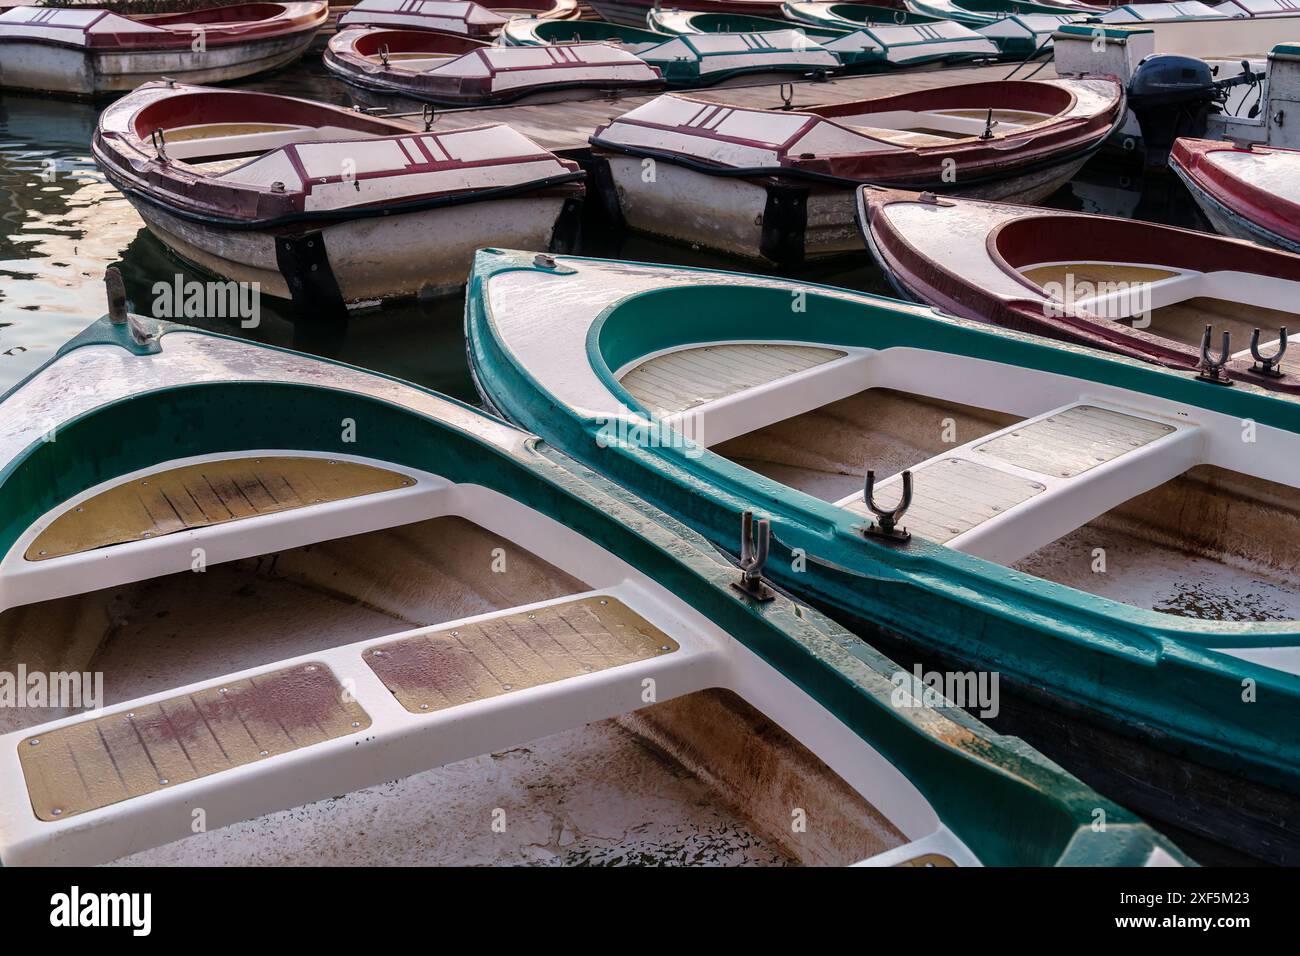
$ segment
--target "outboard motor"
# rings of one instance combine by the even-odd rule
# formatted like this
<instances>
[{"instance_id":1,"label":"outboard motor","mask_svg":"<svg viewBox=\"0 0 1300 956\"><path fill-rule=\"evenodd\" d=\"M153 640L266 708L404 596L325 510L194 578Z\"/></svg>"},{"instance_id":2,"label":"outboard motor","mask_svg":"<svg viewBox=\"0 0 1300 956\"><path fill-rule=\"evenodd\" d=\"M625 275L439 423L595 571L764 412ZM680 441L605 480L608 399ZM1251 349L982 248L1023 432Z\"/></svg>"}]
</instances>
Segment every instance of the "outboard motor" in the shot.
<instances>
[{"instance_id":1,"label":"outboard motor","mask_svg":"<svg viewBox=\"0 0 1300 956\"><path fill-rule=\"evenodd\" d=\"M1127 93L1128 104L1140 126L1146 150L1146 166L1151 167L1165 166L1174 141L1181 136L1200 137L1205 135L1209 112L1221 98L1209 65L1198 58L1172 54L1154 54L1141 60L1131 78Z\"/></svg>"}]
</instances>

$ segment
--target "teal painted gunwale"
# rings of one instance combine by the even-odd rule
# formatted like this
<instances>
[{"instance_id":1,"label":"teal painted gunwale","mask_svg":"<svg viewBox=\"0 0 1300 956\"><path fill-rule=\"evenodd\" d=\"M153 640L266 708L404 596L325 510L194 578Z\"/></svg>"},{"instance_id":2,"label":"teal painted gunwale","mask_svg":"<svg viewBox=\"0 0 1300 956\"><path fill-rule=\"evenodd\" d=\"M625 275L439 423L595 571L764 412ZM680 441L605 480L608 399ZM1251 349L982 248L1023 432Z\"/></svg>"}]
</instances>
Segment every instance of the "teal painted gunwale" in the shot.
<instances>
[{"instance_id":1,"label":"teal painted gunwale","mask_svg":"<svg viewBox=\"0 0 1300 956\"><path fill-rule=\"evenodd\" d=\"M531 34L539 42L531 45L551 45L572 42L597 42L613 38L626 43L658 43L670 39L669 35L650 30L618 25L602 21L564 20L540 20L532 29ZM521 42L512 42L512 35L503 32L507 45L527 45Z\"/></svg>"},{"instance_id":2,"label":"teal painted gunwale","mask_svg":"<svg viewBox=\"0 0 1300 956\"><path fill-rule=\"evenodd\" d=\"M521 434L521 447L507 447L418 411L346 390L298 384L234 381L170 386L106 404L60 425L56 442L36 441L0 468L0 554L6 553L31 523L73 496L117 476L181 457L272 448L365 456L495 490L565 524L657 581L782 672L911 779L950 829L985 863L1011 865L1141 865L1157 846L1188 864L1179 850L1123 809L1100 796L1015 738L1000 737L957 708L898 708L889 703L898 667L818 613L781 597L767 605L754 603L729 587L737 572L714 554L704 538L578 463L538 447L538 440ZM8 397L78 347L112 344L137 354L165 353L165 335L178 330L234 342L232 337L146 320L157 340L141 348L102 318L4 396ZM476 417L487 417L465 404L384 374L366 373L429 394ZM356 442L343 443L339 423L345 417L356 421ZM1106 812L1107 829L1100 834L1091 827L1098 807ZM324 366L351 367L328 359L314 359Z\"/></svg>"},{"instance_id":3,"label":"teal painted gunwale","mask_svg":"<svg viewBox=\"0 0 1300 956\"><path fill-rule=\"evenodd\" d=\"M686 449L668 440L655 447L598 442L599 423L560 405L500 347L482 290L496 273L537 269L522 253L480 250L472 270L466 312L471 356L479 385L506 416L656 504L734 554L737 546L736 516L747 507L771 519L774 542L769 574L778 584L802 596L868 620L920 647L1001 672L1020 686L1089 709L1102 723L1204 763L1294 791L1300 790L1300 678L1206 649L1300 643L1294 623L1223 624L1182 619L1104 599L923 541L897 548L863 539L861 518L752 472L704 449ZM820 343L934 349L1103 382L1300 432L1300 402L1239 386L1227 389L1137 362L959 320L878 297L810 285L797 337ZM632 295L604 310L587 335L591 366L622 404L648 417L650 413L614 380L612 371L659 349L709 341L790 339L790 291L709 283L719 271L689 268L701 283ZM807 573L789 570L796 547L808 555ZM1257 701L1241 703L1242 681L1255 680Z\"/></svg>"}]
</instances>

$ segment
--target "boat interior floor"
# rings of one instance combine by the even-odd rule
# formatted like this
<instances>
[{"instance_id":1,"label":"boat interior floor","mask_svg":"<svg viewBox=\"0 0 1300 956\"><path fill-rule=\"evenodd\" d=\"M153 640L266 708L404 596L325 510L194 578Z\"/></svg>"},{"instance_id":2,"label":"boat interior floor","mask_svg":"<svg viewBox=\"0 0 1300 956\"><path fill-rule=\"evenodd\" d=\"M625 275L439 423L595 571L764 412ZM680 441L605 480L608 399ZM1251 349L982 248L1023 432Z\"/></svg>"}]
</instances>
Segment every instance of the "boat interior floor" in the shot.
<instances>
[{"instance_id":1,"label":"boat interior floor","mask_svg":"<svg viewBox=\"0 0 1300 956\"><path fill-rule=\"evenodd\" d=\"M1014 133L1052 118L1050 114L1027 111L994 108L990 110L955 109L918 111L906 110L853 114L833 117L836 121L872 136L905 146L931 146L981 136L991 121L999 135Z\"/></svg>"},{"instance_id":2,"label":"boat interior floor","mask_svg":"<svg viewBox=\"0 0 1300 956\"><path fill-rule=\"evenodd\" d=\"M459 516L444 516L413 524L212 566L200 575L187 571L156 579L15 608L0 615L0 666L10 669L20 660L31 670L104 673L106 704L126 701L209 678L400 631L580 593L589 589L586 583L491 532ZM0 709L0 733L64 715L37 708ZM504 572L490 573L499 555L504 555Z\"/></svg>"},{"instance_id":3,"label":"boat interior floor","mask_svg":"<svg viewBox=\"0 0 1300 956\"><path fill-rule=\"evenodd\" d=\"M253 158L287 145L318 142L323 143L374 138L386 134L368 130L329 125L315 126L267 122L251 119L246 121L235 121L197 124L164 129L165 149L169 161L178 162L210 172L222 172Z\"/></svg>"},{"instance_id":4,"label":"boat interior floor","mask_svg":"<svg viewBox=\"0 0 1300 956\"><path fill-rule=\"evenodd\" d=\"M913 470L914 500L902 522L916 535L1045 578L1135 606L1208 621L1300 621L1300 489L1210 465L1185 465L1195 428L1081 402L1024 420L1004 413L886 389L870 389L713 445L710 450L762 475L870 518L862 498L865 468L877 471L877 501L892 503L900 497L899 472ZM1149 482L1152 464L1167 477L1153 487L1126 483L1125 472ZM1097 501L1084 505L1083 488L1104 489Z\"/></svg>"},{"instance_id":5,"label":"boat interior floor","mask_svg":"<svg viewBox=\"0 0 1300 956\"><path fill-rule=\"evenodd\" d=\"M1214 329L1213 347L1218 348L1221 332L1229 331L1235 356L1247 358L1253 329L1260 329L1260 347L1267 355L1278 347L1278 329L1296 326L1295 284L1270 277L1254 277L1237 274L1186 273L1150 266L1097 262L1080 262L1030 266L1019 270L1021 275L1039 285L1070 291L1065 303L1099 316L1118 321L1171 341L1199 349L1206 325Z\"/></svg>"},{"instance_id":6,"label":"boat interior floor","mask_svg":"<svg viewBox=\"0 0 1300 956\"><path fill-rule=\"evenodd\" d=\"M374 863L685 864L845 865L899 848L900 862L920 856L891 819L794 736L740 696L717 686L719 636L675 620L671 637L631 605L659 620L662 602L572 543L554 552L605 577L596 586L461 514L454 514L11 609L0 615L0 670L103 675L103 713L27 706L0 710L0 732L10 732L21 773L0 786L5 811L28 803L36 818L15 824L41 846L51 825L72 823L71 837L94 841L100 827L139 834L143 815L183 807L167 840L186 834L193 795L176 785L204 781L208 812L248 820L136 854L123 862L205 864ZM91 497L69 520L112 518L125 535L92 534L89 540L106 553L139 534L138 523ZM344 794L267 815L266 801L288 803L300 780L328 781L310 792ZM647 675L679 696L646 705ZM802 807L816 824L794 833L790 807ZM369 482L397 472L372 468L349 477ZM50 542L76 539L56 518ZM62 717L75 719L35 734L27 728ZM151 474L178 481L185 468ZM376 746L357 750L358 733Z\"/></svg>"},{"instance_id":7,"label":"boat interior floor","mask_svg":"<svg viewBox=\"0 0 1300 956\"><path fill-rule=\"evenodd\" d=\"M741 865L745 866L844 865L905 844L905 836L805 749L733 693L711 689L555 734L498 752L473 757L381 785L197 835L122 859L120 865L504 865ZM819 840L796 843L787 837L791 804L839 825L820 828Z\"/></svg>"}]
</instances>

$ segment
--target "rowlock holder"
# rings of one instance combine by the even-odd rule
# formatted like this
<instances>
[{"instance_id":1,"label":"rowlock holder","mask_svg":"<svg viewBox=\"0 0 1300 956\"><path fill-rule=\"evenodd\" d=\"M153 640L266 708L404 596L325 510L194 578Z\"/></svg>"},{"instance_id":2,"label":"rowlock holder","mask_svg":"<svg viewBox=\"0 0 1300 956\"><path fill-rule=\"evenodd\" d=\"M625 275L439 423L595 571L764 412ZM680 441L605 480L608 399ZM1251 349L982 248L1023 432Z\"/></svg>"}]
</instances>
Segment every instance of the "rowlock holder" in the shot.
<instances>
[{"instance_id":1,"label":"rowlock holder","mask_svg":"<svg viewBox=\"0 0 1300 956\"><path fill-rule=\"evenodd\" d=\"M1229 377L1224 368L1231 355L1230 346L1230 331L1224 330L1222 337L1222 346L1218 360L1211 359L1209 352L1212 335L1212 326L1207 324L1203 335L1200 352L1200 358L1198 380L1221 385L1233 385L1233 380Z\"/></svg>"},{"instance_id":2,"label":"rowlock holder","mask_svg":"<svg viewBox=\"0 0 1300 956\"><path fill-rule=\"evenodd\" d=\"M910 540L911 534L904 528L899 527L898 523L911 504L913 492L912 474L910 470L905 470L902 474L902 495L898 504L892 508L882 508L874 499L875 476L873 470L867 470L864 488L864 501L867 508L875 515L877 520L863 529L865 535L881 539L893 543L902 543Z\"/></svg>"},{"instance_id":3,"label":"rowlock holder","mask_svg":"<svg viewBox=\"0 0 1300 956\"><path fill-rule=\"evenodd\" d=\"M741 537L740 564L742 575L739 581L732 582L733 587L757 601L766 602L773 600L777 594L763 581L762 572L768 556L770 541L770 523L768 519L760 519L754 528L753 511L746 510L741 517Z\"/></svg>"},{"instance_id":4,"label":"rowlock holder","mask_svg":"<svg viewBox=\"0 0 1300 956\"><path fill-rule=\"evenodd\" d=\"M1277 353L1269 357L1263 356L1259 350L1260 329L1255 328L1252 334L1250 346L1251 353L1256 363L1252 369L1258 374L1274 378L1280 378L1284 375L1279 364L1286 351L1288 342L1287 327L1281 327L1279 332Z\"/></svg>"}]
</instances>

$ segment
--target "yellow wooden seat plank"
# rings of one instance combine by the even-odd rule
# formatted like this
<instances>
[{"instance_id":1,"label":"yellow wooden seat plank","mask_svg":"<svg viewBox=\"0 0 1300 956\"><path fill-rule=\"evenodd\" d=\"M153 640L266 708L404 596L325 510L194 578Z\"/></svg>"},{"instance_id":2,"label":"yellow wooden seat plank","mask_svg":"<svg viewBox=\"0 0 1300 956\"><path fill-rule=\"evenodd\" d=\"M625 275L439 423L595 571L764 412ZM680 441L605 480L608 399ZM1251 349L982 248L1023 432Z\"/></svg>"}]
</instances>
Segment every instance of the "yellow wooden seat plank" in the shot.
<instances>
[{"instance_id":1,"label":"yellow wooden seat plank","mask_svg":"<svg viewBox=\"0 0 1300 956\"><path fill-rule=\"evenodd\" d=\"M425 713L671 653L679 649L679 644L613 597L592 597L414 636L367 650L364 660L410 713Z\"/></svg>"},{"instance_id":2,"label":"yellow wooden seat plank","mask_svg":"<svg viewBox=\"0 0 1300 956\"><path fill-rule=\"evenodd\" d=\"M343 688L323 664L309 663L179 696L103 717L84 720L20 741L19 758L34 812L40 820L59 820L309 745L357 732L371 725L367 712L343 693Z\"/></svg>"},{"instance_id":3,"label":"yellow wooden seat plank","mask_svg":"<svg viewBox=\"0 0 1300 956\"><path fill-rule=\"evenodd\" d=\"M172 468L116 485L58 516L33 542L26 552L27 560L44 560L226 522L399 489L414 484L412 478L393 471L359 463L308 457L272 456L261 458L234 458Z\"/></svg>"}]
</instances>

